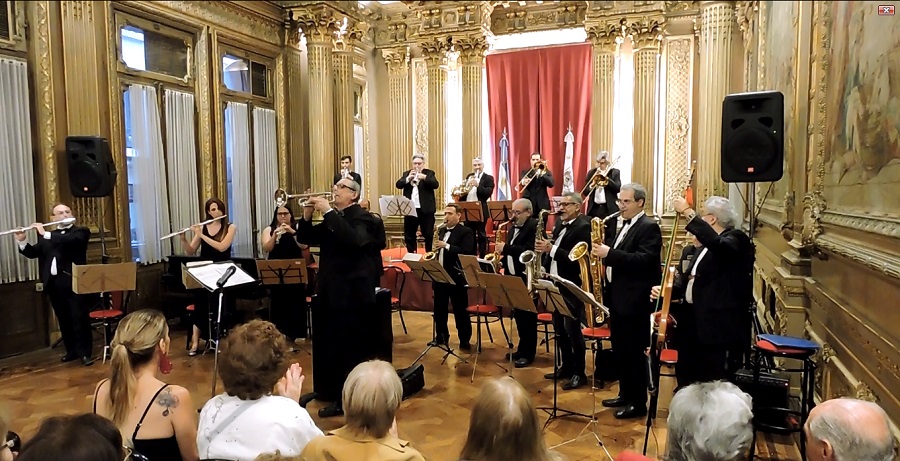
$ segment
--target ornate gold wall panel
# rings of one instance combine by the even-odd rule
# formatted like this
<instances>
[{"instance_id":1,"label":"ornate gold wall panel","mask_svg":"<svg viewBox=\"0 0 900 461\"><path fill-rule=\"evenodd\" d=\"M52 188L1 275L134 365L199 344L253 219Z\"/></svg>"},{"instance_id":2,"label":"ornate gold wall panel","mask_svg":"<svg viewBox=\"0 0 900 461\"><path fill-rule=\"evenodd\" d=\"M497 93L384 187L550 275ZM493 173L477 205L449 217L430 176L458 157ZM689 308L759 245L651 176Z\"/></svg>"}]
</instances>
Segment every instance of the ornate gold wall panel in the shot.
<instances>
[{"instance_id":1,"label":"ornate gold wall panel","mask_svg":"<svg viewBox=\"0 0 900 461\"><path fill-rule=\"evenodd\" d=\"M412 117L413 129L413 153L419 153L427 156L429 152L428 149L428 124L429 120L428 115L428 75L426 63L423 58L412 59L413 111ZM407 168L409 168L408 161Z\"/></svg>"},{"instance_id":2,"label":"ornate gold wall panel","mask_svg":"<svg viewBox=\"0 0 900 461\"><path fill-rule=\"evenodd\" d=\"M308 135L306 103L307 96L304 89L303 57L299 48L299 34L290 34L291 38L283 53L286 57L287 77L287 108L289 128L289 153L290 179L282 186L295 190L305 190L310 187L309 166Z\"/></svg>"},{"instance_id":3,"label":"ornate gold wall panel","mask_svg":"<svg viewBox=\"0 0 900 461\"><path fill-rule=\"evenodd\" d=\"M444 41L437 39L422 45L428 78L427 77L428 100L428 155L426 163L427 167L435 172L435 175L441 186L435 192L437 209L441 209L446 202L443 192L446 187L453 187L448 185L445 170L447 151L446 138L447 124L446 111L446 84L447 80L446 59L447 50L444 45Z\"/></svg>"},{"instance_id":4,"label":"ornate gold wall panel","mask_svg":"<svg viewBox=\"0 0 900 461\"><path fill-rule=\"evenodd\" d=\"M399 179L403 171L410 168L413 151L413 137L411 129L412 123L411 111L412 99L410 80L410 57L408 48L402 47L393 50L383 49L382 53L388 70L388 90L390 113L390 158L389 167L391 183ZM397 190L391 187L391 191Z\"/></svg>"},{"instance_id":5,"label":"ornate gold wall panel","mask_svg":"<svg viewBox=\"0 0 900 461\"><path fill-rule=\"evenodd\" d=\"M210 61L212 53L210 42L210 27L204 26L196 43L197 77L196 83L197 95L195 99L198 103L198 134L200 146L200 178L203 197L209 198L217 195L216 190L213 164L215 156L213 148L214 133L213 128L212 102L210 96L213 90L213 84L217 88L219 79L216 75L210 81ZM224 148L216 150L224 157ZM202 209L203 205L198 203L198 207Z\"/></svg>"},{"instance_id":6,"label":"ornate gold wall panel","mask_svg":"<svg viewBox=\"0 0 900 461\"><path fill-rule=\"evenodd\" d=\"M143 6L142 4L153 3L155 7L161 8L195 17L207 24L214 25L218 28L226 29L241 36L255 38L277 46L282 44L282 26L280 14L276 9L268 8L265 2L252 1L244 2L227 2L219 1L209 2L187 1L124 1L118 2L126 5Z\"/></svg>"},{"instance_id":7,"label":"ornate gold wall panel","mask_svg":"<svg viewBox=\"0 0 900 461\"><path fill-rule=\"evenodd\" d=\"M35 109L37 140L35 146L39 154L36 158L35 166L39 174L38 182L43 200L36 201L44 211L61 200L59 186L59 157L55 154L58 140L57 129L56 94L55 90L57 83L62 76L55 73L53 63L59 60L59 50L54 50L52 30L59 27L58 23L54 25L52 10L57 2L41 1L29 2L29 15L32 32L29 47L29 64L34 71ZM39 210L37 216L44 216Z\"/></svg>"},{"instance_id":8,"label":"ornate gold wall panel","mask_svg":"<svg viewBox=\"0 0 900 461\"><path fill-rule=\"evenodd\" d=\"M280 187L286 187L289 183L289 179L288 166L289 162L288 155L288 136L287 109L285 100L287 92L286 81L286 59L284 52L276 57L275 81L275 106L277 121L278 171L278 184L283 185Z\"/></svg>"},{"instance_id":9,"label":"ornate gold wall panel","mask_svg":"<svg viewBox=\"0 0 900 461\"><path fill-rule=\"evenodd\" d=\"M662 209L664 214L674 213L669 198L675 194L683 192L684 180L689 168L691 157L692 120L693 120L692 106L694 55L694 43L693 36L666 37L666 81L665 148L663 152L665 168L660 169L663 179L664 189Z\"/></svg>"}]
</instances>

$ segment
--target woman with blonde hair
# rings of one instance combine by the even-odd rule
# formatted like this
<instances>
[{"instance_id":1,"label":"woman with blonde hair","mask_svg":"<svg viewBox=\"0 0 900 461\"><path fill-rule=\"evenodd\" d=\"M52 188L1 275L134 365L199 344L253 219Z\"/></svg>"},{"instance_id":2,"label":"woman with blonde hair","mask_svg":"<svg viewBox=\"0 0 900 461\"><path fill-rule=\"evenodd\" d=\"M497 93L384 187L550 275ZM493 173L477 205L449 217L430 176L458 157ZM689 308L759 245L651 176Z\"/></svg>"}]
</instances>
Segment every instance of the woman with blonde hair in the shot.
<instances>
[{"instance_id":1,"label":"woman with blonde hair","mask_svg":"<svg viewBox=\"0 0 900 461\"><path fill-rule=\"evenodd\" d=\"M513 460L550 461L562 459L557 454L548 450L545 445L536 409L523 387L509 376L498 379L491 379L484 385L471 413L470 424L466 441L460 456L460 460L473 461L504 461Z\"/></svg>"},{"instance_id":2,"label":"woman with blonde hair","mask_svg":"<svg viewBox=\"0 0 900 461\"><path fill-rule=\"evenodd\" d=\"M184 387L170 386L157 378L157 371L167 374L171 371L171 363L168 358L170 343L167 321L161 312L154 310L139 310L126 316L119 324L111 344L112 350L110 378L100 382L95 392L93 412L112 420L121 433L126 444L136 452L152 460L197 461L199 457L196 443L197 427L197 417L190 394Z\"/></svg>"}]
</instances>

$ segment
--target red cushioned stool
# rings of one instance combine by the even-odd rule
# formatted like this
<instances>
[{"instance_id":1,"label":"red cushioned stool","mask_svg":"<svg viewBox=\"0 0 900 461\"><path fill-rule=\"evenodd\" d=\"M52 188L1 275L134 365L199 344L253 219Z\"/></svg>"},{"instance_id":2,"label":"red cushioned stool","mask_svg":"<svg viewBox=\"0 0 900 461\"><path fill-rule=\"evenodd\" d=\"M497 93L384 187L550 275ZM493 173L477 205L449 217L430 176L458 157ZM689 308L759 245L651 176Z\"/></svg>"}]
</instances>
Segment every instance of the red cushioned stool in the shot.
<instances>
[{"instance_id":1,"label":"red cushioned stool","mask_svg":"<svg viewBox=\"0 0 900 461\"><path fill-rule=\"evenodd\" d=\"M482 350L482 337L481 332L482 318L486 327L490 341L493 343L492 335L489 324L495 322L499 322L509 348L513 348L503 322L503 315L502 310L495 305L485 304L470 305L466 309L467 313L476 318L476 350L479 354Z\"/></svg>"},{"instance_id":2,"label":"red cushioned stool","mask_svg":"<svg viewBox=\"0 0 900 461\"><path fill-rule=\"evenodd\" d=\"M398 313L404 333L409 334L402 313L402 305L401 301L403 290L405 283L405 274L401 268L393 265L388 265L383 267L384 274L392 273L394 278L393 281L393 287L391 301L391 310Z\"/></svg>"},{"instance_id":3,"label":"red cushioned stool","mask_svg":"<svg viewBox=\"0 0 900 461\"><path fill-rule=\"evenodd\" d=\"M541 344L545 345L546 351L548 353L550 352L549 347L549 343L552 339L549 335L549 326L552 326L552 313L548 312L537 313L537 323L543 327L543 332L545 337L539 345Z\"/></svg>"},{"instance_id":4,"label":"red cushioned stool","mask_svg":"<svg viewBox=\"0 0 900 461\"><path fill-rule=\"evenodd\" d=\"M111 293L111 304L110 309L104 309L92 311L88 314L92 323L99 323L103 328L103 338L104 340L103 359L104 364L110 349L111 340L114 334L113 325L117 325L120 320L124 317L124 313L122 309L123 302L121 292Z\"/></svg>"}]
</instances>

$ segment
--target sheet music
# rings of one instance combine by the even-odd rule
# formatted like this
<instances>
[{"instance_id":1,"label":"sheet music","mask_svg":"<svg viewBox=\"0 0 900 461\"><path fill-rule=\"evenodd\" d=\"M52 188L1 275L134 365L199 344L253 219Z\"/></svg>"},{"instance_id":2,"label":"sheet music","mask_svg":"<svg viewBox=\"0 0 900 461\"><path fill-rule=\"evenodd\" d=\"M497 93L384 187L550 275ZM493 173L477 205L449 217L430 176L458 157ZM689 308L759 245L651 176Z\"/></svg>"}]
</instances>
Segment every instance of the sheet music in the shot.
<instances>
[{"instance_id":1,"label":"sheet music","mask_svg":"<svg viewBox=\"0 0 900 461\"><path fill-rule=\"evenodd\" d=\"M416 210L409 198L402 196L392 196L384 195L379 198L379 204L382 216L417 216Z\"/></svg>"},{"instance_id":2,"label":"sheet music","mask_svg":"<svg viewBox=\"0 0 900 461\"><path fill-rule=\"evenodd\" d=\"M586 292L579 286L568 280L552 274L547 274L548 277L564 286L568 290L574 294L582 302L590 304L596 308L600 308L609 315L609 311L607 307L597 302L592 293Z\"/></svg>"},{"instance_id":3,"label":"sheet music","mask_svg":"<svg viewBox=\"0 0 900 461\"><path fill-rule=\"evenodd\" d=\"M416 253L406 253L400 261L421 261L423 256L422 254Z\"/></svg>"},{"instance_id":4,"label":"sheet music","mask_svg":"<svg viewBox=\"0 0 900 461\"><path fill-rule=\"evenodd\" d=\"M224 286L226 288L256 282L253 278L233 262L223 262L225 263L209 264L191 268L187 271L209 290L215 290L217 287L217 282L231 266L235 267L236 271L228 280Z\"/></svg>"}]
</instances>

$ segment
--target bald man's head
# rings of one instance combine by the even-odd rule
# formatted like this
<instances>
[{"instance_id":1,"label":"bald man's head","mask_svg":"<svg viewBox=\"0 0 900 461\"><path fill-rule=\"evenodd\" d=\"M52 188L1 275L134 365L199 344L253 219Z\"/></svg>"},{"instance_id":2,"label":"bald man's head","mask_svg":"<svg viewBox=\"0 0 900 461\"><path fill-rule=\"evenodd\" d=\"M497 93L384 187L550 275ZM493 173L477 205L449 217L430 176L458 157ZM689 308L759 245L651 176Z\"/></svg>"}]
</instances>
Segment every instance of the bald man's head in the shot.
<instances>
[{"instance_id":1,"label":"bald man's head","mask_svg":"<svg viewBox=\"0 0 900 461\"><path fill-rule=\"evenodd\" d=\"M815 407L810 413L805 429L808 441L806 447L807 459L811 461L889 461L894 459L894 441L890 431L887 415L881 407L874 403L855 399L841 398L826 401Z\"/></svg>"}]
</instances>

